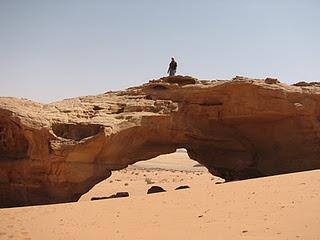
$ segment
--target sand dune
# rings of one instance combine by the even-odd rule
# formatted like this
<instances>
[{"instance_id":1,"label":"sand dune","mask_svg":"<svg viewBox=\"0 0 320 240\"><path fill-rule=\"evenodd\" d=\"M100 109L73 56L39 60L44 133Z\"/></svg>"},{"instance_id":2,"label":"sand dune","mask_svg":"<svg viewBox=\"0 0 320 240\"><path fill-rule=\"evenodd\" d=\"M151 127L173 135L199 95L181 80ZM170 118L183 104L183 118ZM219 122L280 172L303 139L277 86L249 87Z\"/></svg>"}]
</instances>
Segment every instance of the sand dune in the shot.
<instances>
[{"instance_id":1,"label":"sand dune","mask_svg":"<svg viewBox=\"0 0 320 240\"><path fill-rule=\"evenodd\" d=\"M98 188L91 191L77 203L62 204L4 209L1 209L0 239L149 239L320 239L320 170L282 175L221 184L215 184L218 179L203 171L194 172L183 170L153 170L134 166L128 169L117 172L110 178L113 182L102 182ZM95 201L86 201L93 195L105 195L124 190L130 192L130 197ZM159 185L166 188L167 192L147 195L146 190L153 185ZM174 187L186 184L190 185L190 189L175 191ZM156 184L148 184L144 181L146 177L151 178Z\"/></svg>"}]
</instances>

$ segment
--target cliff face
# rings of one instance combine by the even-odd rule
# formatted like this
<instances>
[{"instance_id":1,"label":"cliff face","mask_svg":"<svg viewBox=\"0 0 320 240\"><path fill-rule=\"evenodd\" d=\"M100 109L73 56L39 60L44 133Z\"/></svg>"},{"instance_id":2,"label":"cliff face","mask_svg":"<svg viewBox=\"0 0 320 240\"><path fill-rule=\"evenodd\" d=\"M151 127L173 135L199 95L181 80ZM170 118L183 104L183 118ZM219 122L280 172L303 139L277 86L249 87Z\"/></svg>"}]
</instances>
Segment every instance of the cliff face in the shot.
<instances>
[{"instance_id":1,"label":"cliff face","mask_svg":"<svg viewBox=\"0 0 320 240\"><path fill-rule=\"evenodd\" d=\"M200 81L190 77L177 76L155 80L141 86L117 92L110 92L95 96L81 97L45 105L15 98L0 98L0 207L75 201L97 183L110 176L112 170L122 169L135 162L152 158L158 155L173 152L178 148L186 148L190 157L207 167L211 173L229 180L248 178L320 168L320 88L314 85L308 86L288 86L273 79L259 80L238 77L230 81Z\"/></svg>"}]
</instances>

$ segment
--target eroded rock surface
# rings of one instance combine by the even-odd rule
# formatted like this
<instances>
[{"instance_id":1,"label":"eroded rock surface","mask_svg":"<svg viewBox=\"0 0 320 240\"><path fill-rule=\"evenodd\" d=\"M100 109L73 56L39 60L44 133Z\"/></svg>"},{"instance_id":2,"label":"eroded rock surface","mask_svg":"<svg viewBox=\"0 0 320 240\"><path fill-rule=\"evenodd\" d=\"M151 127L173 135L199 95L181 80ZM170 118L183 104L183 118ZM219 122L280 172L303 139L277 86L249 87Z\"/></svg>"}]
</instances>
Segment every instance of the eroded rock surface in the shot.
<instances>
[{"instance_id":1,"label":"eroded rock surface","mask_svg":"<svg viewBox=\"0 0 320 240\"><path fill-rule=\"evenodd\" d=\"M320 88L313 85L290 86L269 78L267 81L251 79L239 76L230 81L216 81L199 80L189 77L178 76L154 80L141 86L117 92L109 92L100 95L75 98L49 104L40 104L28 100L11 98L0 98L0 207L75 201L97 183L109 177L112 171L124 168L140 160L149 159L161 154L172 153L178 148L186 148L190 157L207 167L211 173L227 180L241 179L320 168Z\"/></svg>"}]
</instances>

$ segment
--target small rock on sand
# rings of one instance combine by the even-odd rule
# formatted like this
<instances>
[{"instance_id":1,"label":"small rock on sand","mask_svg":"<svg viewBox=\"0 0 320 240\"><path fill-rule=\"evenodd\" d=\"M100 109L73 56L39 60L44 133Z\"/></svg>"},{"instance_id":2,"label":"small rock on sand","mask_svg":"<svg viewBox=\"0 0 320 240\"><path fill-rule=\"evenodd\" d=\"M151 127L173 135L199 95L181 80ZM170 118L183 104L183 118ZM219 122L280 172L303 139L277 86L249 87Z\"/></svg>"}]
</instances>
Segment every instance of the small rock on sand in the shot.
<instances>
[{"instance_id":1,"label":"small rock on sand","mask_svg":"<svg viewBox=\"0 0 320 240\"><path fill-rule=\"evenodd\" d=\"M101 200L115 198L128 197L129 195L129 193L127 192L118 192L115 194L113 194L107 197L93 197L91 198L92 202L94 200Z\"/></svg>"},{"instance_id":2,"label":"small rock on sand","mask_svg":"<svg viewBox=\"0 0 320 240\"><path fill-rule=\"evenodd\" d=\"M189 186L185 185L181 186L178 187L174 189L176 190L185 189L191 188Z\"/></svg>"},{"instance_id":3,"label":"small rock on sand","mask_svg":"<svg viewBox=\"0 0 320 240\"><path fill-rule=\"evenodd\" d=\"M165 192L167 191L162 188L163 187L157 186L152 186L152 187L148 189L147 194L149 194L161 192Z\"/></svg>"}]
</instances>

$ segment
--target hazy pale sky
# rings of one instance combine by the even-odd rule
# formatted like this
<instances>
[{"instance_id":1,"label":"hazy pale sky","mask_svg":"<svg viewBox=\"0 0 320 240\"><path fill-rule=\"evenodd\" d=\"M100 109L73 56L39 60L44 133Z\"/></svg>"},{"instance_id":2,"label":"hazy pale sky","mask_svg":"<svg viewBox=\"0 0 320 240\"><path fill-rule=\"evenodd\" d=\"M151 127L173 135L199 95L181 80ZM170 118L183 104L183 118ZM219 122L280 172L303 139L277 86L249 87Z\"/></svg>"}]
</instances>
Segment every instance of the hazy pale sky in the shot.
<instances>
[{"instance_id":1,"label":"hazy pale sky","mask_svg":"<svg viewBox=\"0 0 320 240\"><path fill-rule=\"evenodd\" d=\"M22 97L42 102L48 102L76 96L96 94L142 84L148 81L165 75L171 56L175 56L178 63L177 74L194 76L200 79L230 79L236 75L242 75L257 78L276 77L284 82L291 83L299 81L320 81L320 0L170 0L120 0L114 1L104 0L0 0L0 96L9 96Z\"/></svg>"}]
</instances>

